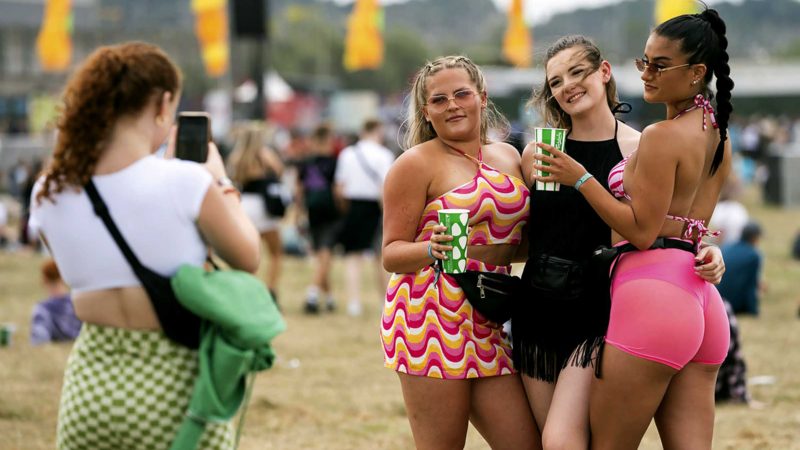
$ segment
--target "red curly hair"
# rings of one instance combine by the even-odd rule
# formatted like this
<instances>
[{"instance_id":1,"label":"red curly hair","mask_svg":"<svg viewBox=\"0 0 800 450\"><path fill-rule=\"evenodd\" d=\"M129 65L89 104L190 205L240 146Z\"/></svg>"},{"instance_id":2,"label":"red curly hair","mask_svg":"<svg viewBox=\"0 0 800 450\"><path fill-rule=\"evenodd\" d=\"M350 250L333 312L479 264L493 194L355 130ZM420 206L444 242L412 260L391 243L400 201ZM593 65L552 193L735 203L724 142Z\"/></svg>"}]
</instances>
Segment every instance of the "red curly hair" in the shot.
<instances>
[{"instance_id":1,"label":"red curly hair","mask_svg":"<svg viewBox=\"0 0 800 450\"><path fill-rule=\"evenodd\" d=\"M181 87L181 74L178 68L164 52L156 46L139 42L133 42L112 46L102 47L93 52L67 83L57 125L58 135L51 163L45 172L44 183L36 198L40 203L44 198L53 201L53 196L61 192L68 186L79 188L85 185L91 177L100 156L105 150L113 128L120 118L137 115L152 105L158 105L164 93L169 92L174 99Z\"/></svg>"}]
</instances>

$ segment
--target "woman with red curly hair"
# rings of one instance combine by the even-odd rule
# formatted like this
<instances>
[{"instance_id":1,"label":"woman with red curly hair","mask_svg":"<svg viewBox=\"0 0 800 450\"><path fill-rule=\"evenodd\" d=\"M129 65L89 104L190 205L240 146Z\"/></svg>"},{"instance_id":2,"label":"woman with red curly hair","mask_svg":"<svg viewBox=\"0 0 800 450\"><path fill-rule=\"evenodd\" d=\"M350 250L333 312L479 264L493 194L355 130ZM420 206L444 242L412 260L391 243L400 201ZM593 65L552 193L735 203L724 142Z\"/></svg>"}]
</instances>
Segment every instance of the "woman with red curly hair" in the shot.
<instances>
[{"instance_id":1,"label":"woman with red curly hair","mask_svg":"<svg viewBox=\"0 0 800 450\"><path fill-rule=\"evenodd\" d=\"M142 43L127 43L96 50L71 78L66 87L52 162L33 191L32 219L52 253L72 294L76 315L85 322L67 363L58 420L57 443L59 449L96 448L168 448L185 414L198 370L196 352L166 338L148 295L101 219L95 213L87 192L94 185L119 230L141 263L163 277L172 276L182 264L203 265L209 244L230 266L253 272L259 263L258 234L244 213L227 177L217 148L210 142L208 161L204 164L161 158L152 155L170 133L180 94L181 74L172 61L157 47ZM231 425L223 423L207 425L199 448L212 449L233 448Z\"/></svg>"}]
</instances>

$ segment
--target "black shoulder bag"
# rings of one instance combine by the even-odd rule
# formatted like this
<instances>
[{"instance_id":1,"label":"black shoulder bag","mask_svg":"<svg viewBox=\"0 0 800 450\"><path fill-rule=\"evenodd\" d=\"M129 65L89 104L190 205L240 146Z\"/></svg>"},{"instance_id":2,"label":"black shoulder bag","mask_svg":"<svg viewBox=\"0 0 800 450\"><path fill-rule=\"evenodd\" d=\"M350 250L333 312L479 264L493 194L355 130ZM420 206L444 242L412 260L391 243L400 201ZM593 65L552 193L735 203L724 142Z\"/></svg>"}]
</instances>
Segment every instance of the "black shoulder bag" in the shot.
<instances>
[{"instance_id":1,"label":"black shoulder bag","mask_svg":"<svg viewBox=\"0 0 800 450\"><path fill-rule=\"evenodd\" d=\"M265 177L249 181L243 184L241 192L259 194L262 198L265 210L272 217L284 217L288 204L281 181L276 175L269 175Z\"/></svg>"},{"instance_id":2,"label":"black shoulder bag","mask_svg":"<svg viewBox=\"0 0 800 450\"><path fill-rule=\"evenodd\" d=\"M201 319L187 309L178 301L172 288L170 278L164 277L145 266L141 263L123 237L110 215L107 206L99 194L91 178L84 187L93 205L95 214L100 217L137 277L142 284L150 299L163 331L169 339L191 349L199 348Z\"/></svg>"},{"instance_id":3,"label":"black shoulder bag","mask_svg":"<svg viewBox=\"0 0 800 450\"><path fill-rule=\"evenodd\" d=\"M489 272L467 271L462 273L448 274L458 283L471 305L481 314L488 319L496 323L503 324L511 318L515 303L520 296L522 283L519 277L505 274ZM441 270L438 262L435 270Z\"/></svg>"}]
</instances>

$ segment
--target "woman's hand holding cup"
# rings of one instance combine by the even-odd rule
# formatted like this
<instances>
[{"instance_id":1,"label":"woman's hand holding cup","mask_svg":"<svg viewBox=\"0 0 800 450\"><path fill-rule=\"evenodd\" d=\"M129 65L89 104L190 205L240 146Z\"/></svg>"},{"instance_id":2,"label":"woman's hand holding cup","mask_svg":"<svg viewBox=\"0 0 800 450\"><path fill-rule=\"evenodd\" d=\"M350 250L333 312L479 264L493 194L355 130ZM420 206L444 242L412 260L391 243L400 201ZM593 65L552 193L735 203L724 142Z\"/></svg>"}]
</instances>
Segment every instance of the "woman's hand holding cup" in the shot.
<instances>
[{"instance_id":1,"label":"woman's hand holding cup","mask_svg":"<svg viewBox=\"0 0 800 450\"><path fill-rule=\"evenodd\" d=\"M452 250L453 246L445 244L453 240L452 235L442 234L447 231L447 227L441 224L433 225L431 236L429 242L429 255L436 259L442 259L440 260L448 259L444 252Z\"/></svg>"}]
</instances>

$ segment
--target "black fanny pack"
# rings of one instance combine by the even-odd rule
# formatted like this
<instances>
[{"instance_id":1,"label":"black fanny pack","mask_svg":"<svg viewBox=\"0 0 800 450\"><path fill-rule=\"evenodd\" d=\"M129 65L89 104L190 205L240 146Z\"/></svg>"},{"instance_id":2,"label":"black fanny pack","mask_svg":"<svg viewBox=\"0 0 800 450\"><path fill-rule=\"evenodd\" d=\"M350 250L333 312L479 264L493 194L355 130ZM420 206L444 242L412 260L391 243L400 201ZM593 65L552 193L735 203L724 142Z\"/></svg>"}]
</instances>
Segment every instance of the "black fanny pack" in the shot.
<instances>
[{"instance_id":1,"label":"black fanny pack","mask_svg":"<svg viewBox=\"0 0 800 450\"><path fill-rule=\"evenodd\" d=\"M580 297L584 290L585 283L584 276L586 269L586 263L561 258L545 254L532 259L527 263L531 265L529 269L531 287L536 290L537 294L562 300L574 299Z\"/></svg>"},{"instance_id":2,"label":"black fanny pack","mask_svg":"<svg viewBox=\"0 0 800 450\"><path fill-rule=\"evenodd\" d=\"M511 318L515 303L519 297L521 289L521 281L519 277L505 274L489 272L468 271L462 273L448 274L458 283L471 305L481 314L488 319L496 323L502 324Z\"/></svg>"},{"instance_id":3,"label":"black fanny pack","mask_svg":"<svg viewBox=\"0 0 800 450\"><path fill-rule=\"evenodd\" d=\"M602 246L598 247L594 252L591 260L594 267L603 267L610 269L612 265L622 254L638 250L632 243L626 243L615 247ZM696 254L696 245L692 242L666 237L658 237L649 248L649 250L658 249L677 249ZM607 271L609 280L613 274Z\"/></svg>"}]
</instances>

